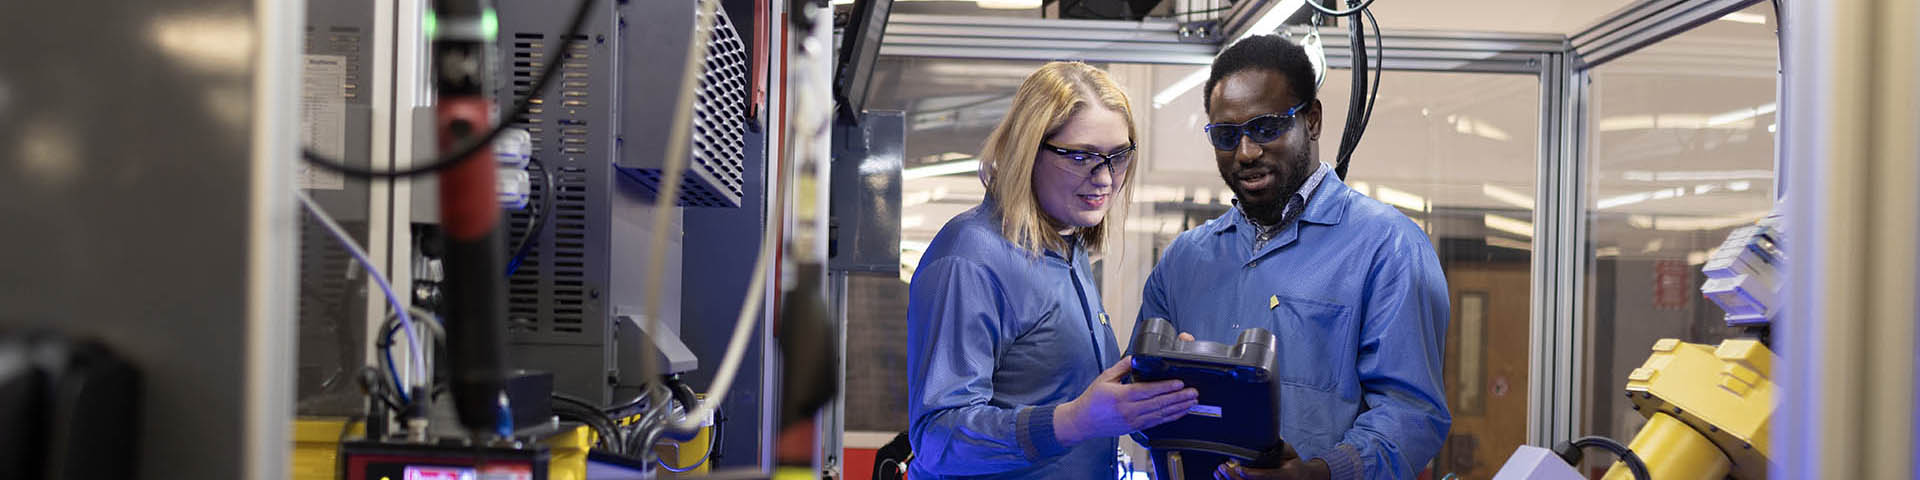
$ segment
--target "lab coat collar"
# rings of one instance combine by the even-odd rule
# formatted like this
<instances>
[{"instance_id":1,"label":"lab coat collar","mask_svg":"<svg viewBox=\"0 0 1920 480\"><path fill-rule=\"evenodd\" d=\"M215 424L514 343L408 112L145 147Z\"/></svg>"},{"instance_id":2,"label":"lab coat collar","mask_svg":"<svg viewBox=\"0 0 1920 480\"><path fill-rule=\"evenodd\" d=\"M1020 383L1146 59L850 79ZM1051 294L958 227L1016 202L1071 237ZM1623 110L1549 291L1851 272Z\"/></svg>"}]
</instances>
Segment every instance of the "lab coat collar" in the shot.
<instances>
[{"instance_id":1,"label":"lab coat collar","mask_svg":"<svg viewBox=\"0 0 1920 480\"><path fill-rule=\"evenodd\" d=\"M1328 173L1309 198L1306 209L1299 217L1300 221L1324 225L1336 225L1342 222L1346 211L1352 200L1348 193L1353 191L1336 175ZM1215 223L1211 233L1220 234L1245 229L1250 232L1257 231L1240 209L1237 201L1234 206ZM1287 237L1293 229L1289 228L1282 232L1281 237Z\"/></svg>"}]
</instances>

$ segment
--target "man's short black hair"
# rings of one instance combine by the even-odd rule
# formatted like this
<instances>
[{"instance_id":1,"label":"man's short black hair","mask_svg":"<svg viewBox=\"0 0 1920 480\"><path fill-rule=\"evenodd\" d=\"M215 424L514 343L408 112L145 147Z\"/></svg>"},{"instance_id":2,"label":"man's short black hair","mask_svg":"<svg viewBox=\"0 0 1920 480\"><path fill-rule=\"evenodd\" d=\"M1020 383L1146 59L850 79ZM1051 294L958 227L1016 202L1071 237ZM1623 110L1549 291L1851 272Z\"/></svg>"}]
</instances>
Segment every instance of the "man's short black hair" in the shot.
<instances>
[{"instance_id":1,"label":"man's short black hair","mask_svg":"<svg viewBox=\"0 0 1920 480\"><path fill-rule=\"evenodd\" d=\"M1247 70L1258 69L1271 71L1283 75L1291 86L1293 96L1301 102L1308 102L1316 98L1317 88L1312 62L1302 47L1276 35L1256 35L1237 41L1216 56L1204 86L1203 105L1207 112L1211 112L1211 94L1220 80L1232 74Z\"/></svg>"}]
</instances>

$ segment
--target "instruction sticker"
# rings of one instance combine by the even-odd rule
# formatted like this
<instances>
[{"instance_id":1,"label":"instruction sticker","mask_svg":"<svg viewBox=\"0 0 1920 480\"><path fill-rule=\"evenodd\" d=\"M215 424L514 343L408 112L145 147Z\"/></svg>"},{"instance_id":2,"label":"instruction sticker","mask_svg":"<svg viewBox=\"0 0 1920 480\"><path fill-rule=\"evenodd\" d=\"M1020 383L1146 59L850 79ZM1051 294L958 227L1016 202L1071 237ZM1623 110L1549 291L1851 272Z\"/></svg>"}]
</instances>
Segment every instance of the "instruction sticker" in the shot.
<instances>
[{"instance_id":1,"label":"instruction sticker","mask_svg":"<svg viewBox=\"0 0 1920 480\"><path fill-rule=\"evenodd\" d=\"M1209 417L1218 418L1222 417L1222 408L1217 406L1213 406L1198 404L1188 409L1187 413L1196 415L1200 415Z\"/></svg>"},{"instance_id":2,"label":"instruction sticker","mask_svg":"<svg viewBox=\"0 0 1920 480\"><path fill-rule=\"evenodd\" d=\"M326 158L341 160L345 154L347 57L338 55L305 55L302 76L301 131L301 144ZM344 190L344 178L340 173L318 168L307 162L298 162L298 188L314 190Z\"/></svg>"}]
</instances>

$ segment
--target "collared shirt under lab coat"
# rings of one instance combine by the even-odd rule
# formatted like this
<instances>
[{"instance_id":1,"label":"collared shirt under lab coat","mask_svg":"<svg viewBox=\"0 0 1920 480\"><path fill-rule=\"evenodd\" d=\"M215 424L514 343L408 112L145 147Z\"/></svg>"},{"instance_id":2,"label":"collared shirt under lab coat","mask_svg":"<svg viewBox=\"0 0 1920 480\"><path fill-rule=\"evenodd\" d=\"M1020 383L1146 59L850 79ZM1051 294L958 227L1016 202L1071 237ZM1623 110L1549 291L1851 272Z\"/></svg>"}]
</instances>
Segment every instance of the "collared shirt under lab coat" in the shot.
<instances>
[{"instance_id":1,"label":"collared shirt under lab coat","mask_svg":"<svg viewBox=\"0 0 1920 480\"><path fill-rule=\"evenodd\" d=\"M1169 247L1145 285L1140 319L1163 317L1200 340L1231 344L1245 328L1262 327L1276 334L1283 438L1304 458L1323 458L1336 478L1411 479L1437 454L1452 422L1442 389L1442 355L1450 303L1445 279L1427 234L1397 210L1356 192L1335 177L1327 176L1314 191L1301 215L1255 252L1255 229L1237 207L1199 227L1182 233Z\"/></svg>"},{"instance_id":2,"label":"collared shirt under lab coat","mask_svg":"<svg viewBox=\"0 0 1920 480\"><path fill-rule=\"evenodd\" d=\"M908 310L910 442L914 451L910 475L914 479L965 478L1052 479L1114 478L1117 438L1096 438L1067 449L1054 437L1052 421L1054 407L1078 397L1099 373L1120 360L1117 342L1107 321L1083 248L1076 244L1068 258L1051 251L1035 256L1003 238L990 201L951 219L929 245L910 281Z\"/></svg>"}]
</instances>

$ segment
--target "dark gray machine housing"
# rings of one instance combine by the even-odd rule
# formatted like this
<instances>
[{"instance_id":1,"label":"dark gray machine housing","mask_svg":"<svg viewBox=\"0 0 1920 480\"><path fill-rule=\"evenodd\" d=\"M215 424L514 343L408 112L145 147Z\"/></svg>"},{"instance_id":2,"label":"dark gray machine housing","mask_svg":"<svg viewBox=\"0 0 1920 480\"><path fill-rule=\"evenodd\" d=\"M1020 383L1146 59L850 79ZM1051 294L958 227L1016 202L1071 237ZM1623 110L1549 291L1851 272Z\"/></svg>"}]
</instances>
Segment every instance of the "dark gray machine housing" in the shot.
<instances>
[{"instance_id":1,"label":"dark gray machine housing","mask_svg":"<svg viewBox=\"0 0 1920 480\"><path fill-rule=\"evenodd\" d=\"M508 281L509 360L514 367L554 373L555 390L610 405L635 397L644 381L637 372L642 341L654 341L667 374L693 370L700 355L718 360L721 351L702 351L681 342L685 221L710 209L671 208L662 290L661 322L668 331L646 336L645 278L659 169L629 168L625 158L659 158L664 151L672 100L678 87L694 2L601 3L570 50L558 59L546 57L560 44L573 5L543 0L500 0L500 106L528 93L538 73L551 61L563 61L559 75L515 126L530 132L533 156L552 172L555 184L548 186L536 170L531 191L536 204L552 188L552 221ZM743 43L721 12L696 103L687 186L677 205L737 207L745 188L764 188L760 180L748 186L740 168L748 158L745 110L747 60ZM509 213L510 240L524 237L532 208ZM667 24L683 25L675 33L664 31ZM740 232L746 238L758 238L758 230ZM734 293L717 300L738 303Z\"/></svg>"},{"instance_id":2,"label":"dark gray machine housing","mask_svg":"<svg viewBox=\"0 0 1920 480\"><path fill-rule=\"evenodd\" d=\"M906 131L904 113L897 111L862 112L854 122L835 122L832 133L829 267L833 270L897 275L900 268L900 231L903 157Z\"/></svg>"}]
</instances>

